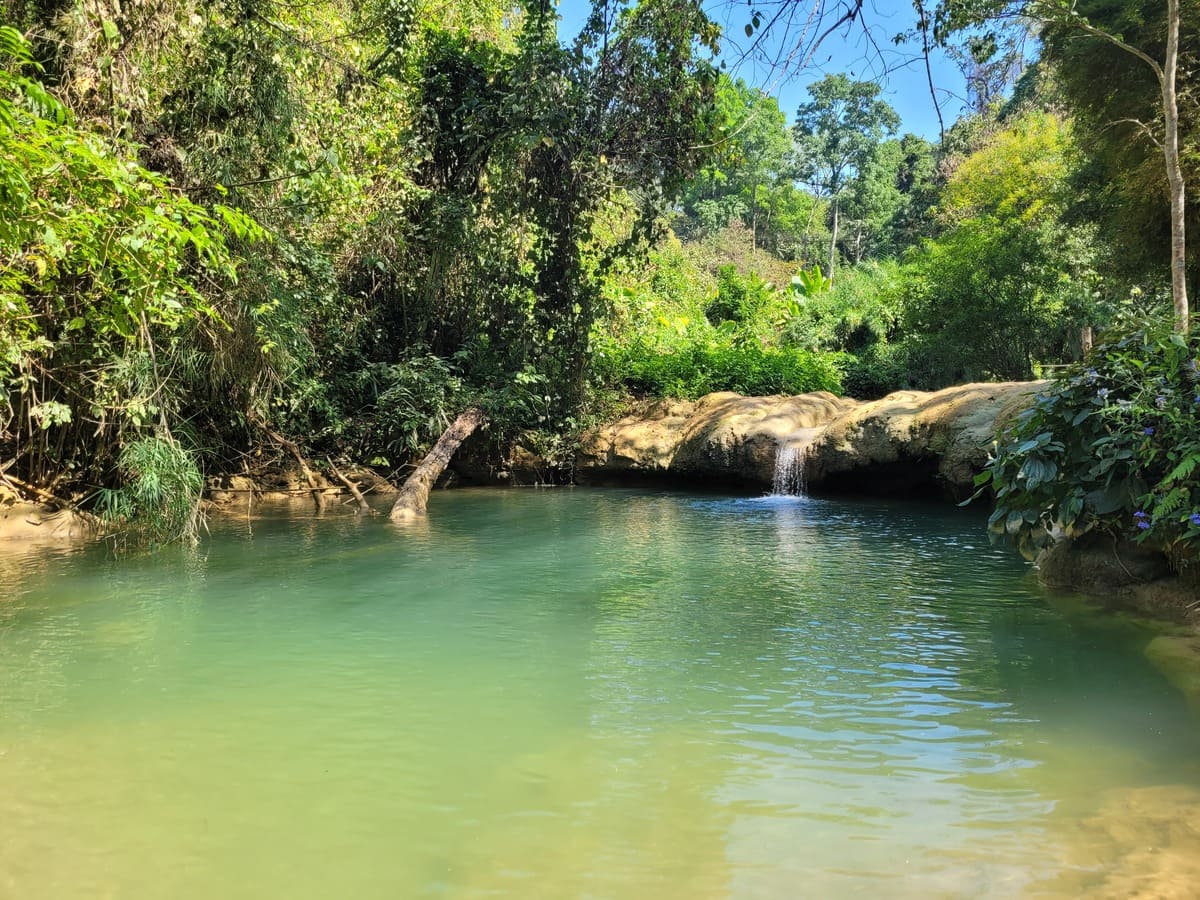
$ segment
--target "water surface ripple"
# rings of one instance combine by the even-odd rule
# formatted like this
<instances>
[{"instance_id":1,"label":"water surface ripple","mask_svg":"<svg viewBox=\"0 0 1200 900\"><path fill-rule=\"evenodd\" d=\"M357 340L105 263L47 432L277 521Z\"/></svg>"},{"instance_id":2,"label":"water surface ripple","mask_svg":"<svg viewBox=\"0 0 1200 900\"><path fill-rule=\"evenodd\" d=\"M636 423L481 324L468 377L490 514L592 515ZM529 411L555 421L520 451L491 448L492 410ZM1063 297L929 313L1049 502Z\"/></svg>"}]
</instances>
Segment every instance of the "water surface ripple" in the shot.
<instances>
[{"instance_id":1,"label":"water surface ripple","mask_svg":"<svg viewBox=\"0 0 1200 900\"><path fill-rule=\"evenodd\" d=\"M219 520L202 546L116 560L102 549L33 552L0 565L0 898L610 897L682 898L1130 896L1131 885L1178 889L1200 877L1200 730L1184 699L1145 658L1153 629L1044 594L1010 551L989 546L978 513L901 504L560 489L552 491L459 491L435 495L428 524L400 530L382 520L289 511Z\"/></svg>"}]
</instances>

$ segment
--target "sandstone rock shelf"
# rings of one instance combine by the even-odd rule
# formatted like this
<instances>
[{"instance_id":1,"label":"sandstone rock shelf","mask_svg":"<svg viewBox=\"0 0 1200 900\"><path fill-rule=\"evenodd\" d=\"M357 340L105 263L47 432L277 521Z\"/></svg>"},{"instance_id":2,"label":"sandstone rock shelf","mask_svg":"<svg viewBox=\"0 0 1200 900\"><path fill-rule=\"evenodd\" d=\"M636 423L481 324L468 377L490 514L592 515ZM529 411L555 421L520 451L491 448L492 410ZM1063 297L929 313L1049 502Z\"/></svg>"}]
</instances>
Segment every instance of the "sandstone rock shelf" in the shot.
<instances>
[{"instance_id":1,"label":"sandstone rock shelf","mask_svg":"<svg viewBox=\"0 0 1200 900\"><path fill-rule=\"evenodd\" d=\"M1027 404L1042 382L963 385L935 392L903 391L872 402L857 402L822 392L794 396L746 397L730 393L711 394L696 401L661 401L647 404L622 419L585 435L576 465L576 478L584 483L618 480L623 476L662 476L769 487L772 479L776 453L780 445L802 443L807 446L807 481L810 486L887 493L939 493L957 497L969 492L974 475L982 469L998 427Z\"/></svg>"}]
</instances>

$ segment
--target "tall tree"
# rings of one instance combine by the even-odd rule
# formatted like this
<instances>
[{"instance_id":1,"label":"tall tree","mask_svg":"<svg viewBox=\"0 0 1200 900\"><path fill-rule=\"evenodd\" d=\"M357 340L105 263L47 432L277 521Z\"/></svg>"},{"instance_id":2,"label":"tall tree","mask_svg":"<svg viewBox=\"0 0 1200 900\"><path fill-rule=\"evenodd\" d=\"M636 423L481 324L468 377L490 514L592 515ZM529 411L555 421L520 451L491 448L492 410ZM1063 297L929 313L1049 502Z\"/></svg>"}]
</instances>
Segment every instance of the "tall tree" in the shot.
<instances>
[{"instance_id":1,"label":"tall tree","mask_svg":"<svg viewBox=\"0 0 1200 900\"><path fill-rule=\"evenodd\" d=\"M1138 60L1153 77L1157 97L1150 111L1153 121L1124 121L1160 147L1168 198L1170 233L1170 279L1177 331L1187 332L1189 325L1186 231L1187 197L1181 150L1178 82L1183 20L1181 5L1185 0L1166 0L1165 16L1161 17L1156 5L1130 0L1115 3L1069 0L942 0L938 8L936 31L940 40L975 29L1031 20L1039 24L1050 39L1051 49L1085 41L1093 53L1109 47ZM1107 87L1114 83L1109 71L1101 80L1114 106L1138 88L1135 81L1114 91ZM1157 27L1146 27L1148 22L1157 20Z\"/></svg>"},{"instance_id":2,"label":"tall tree","mask_svg":"<svg viewBox=\"0 0 1200 900\"><path fill-rule=\"evenodd\" d=\"M799 107L794 128L800 156L799 174L820 194L831 199L832 214L828 272L830 279L834 277L838 231L839 203L844 191L852 179L866 168L884 137L894 133L900 122L899 117L892 107L880 98L881 86L872 82L851 81L845 74L830 74L809 87L810 101Z\"/></svg>"},{"instance_id":3,"label":"tall tree","mask_svg":"<svg viewBox=\"0 0 1200 900\"><path fill-rule=\"evenodd\" d=\"M555 32L556 16L550 0L530 0L514 54L457 34L441 35L424 62L420 136L427 149L416 179L426 194L405 242L405 259L391 288L403 308L418 311L425 321L415 334L401 320L396 342L422 340L443 356L456 353L482 333L487 335L489 364L507 376L530 368L546 379L554 413L566 413L582 398L590 332L601 302L598 274L652 230L665 204L706 159L717 70L710 63L719 33L695 1L646 0L633 8L618 0L599 0L572 49L562 48ZM619 196L636 201L630 233L609 246L600 246L594 228L599 214ZM448 297L472 313L459 323L446 323L441 312Z\"/></svg>"},{"instance_id":4,"label":"tall tree","mask_svg":"<svg viewBox=\"0 0 1200 900\"><path fill-rule=\"evenodd\" d=\"M901 139L888 139L879 144L869 163L853 181L847 192L846 213L853 224L854 238L848 245L856 263L869 256L895 256L931 231L931 209L935 198L933 146L915 134L905 134Z\"/></svg>"},{"instance_id":5,"label":"tall tree","mask_svg":"<svg viewBox=\"0 0 1200 900\"><path fill-rule=\"evenodd\" d=\"M793 157L793 141L783 113L774 98L740 80L722 76L718 84L716 106L719 117L711 162L699 173L685 199L685 207L694 215L717 220L714 224L726 224L733 214L745 212L755 246L759 243L766 197L782 183L790 180Z\"/></svg>"},{"instance_id":6,"label":"tall tree","mask_svg":"<svg viewBox=\"0 0 1200 900\"><path fill-rule=\"evenodd\" d=\"M1095 229L1065 225L1062 215L1071 194L1068 177L1075 158L1069 125L1054 115L1034 111L1012 121L961 162L950 177L939 201L939 217L944 230L937 238L923 243L905 277L907 324L927 345L936 384L983 378L1022 379L1031 377L1034 363L1070 359L1079 327L1090 321L1094 282L1091 269Z\"/></svg>"}]
</instances>

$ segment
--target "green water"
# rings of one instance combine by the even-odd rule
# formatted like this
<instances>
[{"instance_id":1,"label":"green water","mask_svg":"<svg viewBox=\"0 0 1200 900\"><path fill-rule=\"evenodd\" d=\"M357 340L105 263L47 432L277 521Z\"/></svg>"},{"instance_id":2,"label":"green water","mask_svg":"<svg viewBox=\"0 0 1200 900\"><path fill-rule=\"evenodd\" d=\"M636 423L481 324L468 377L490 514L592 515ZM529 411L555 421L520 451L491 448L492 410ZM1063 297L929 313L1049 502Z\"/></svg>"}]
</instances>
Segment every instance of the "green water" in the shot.
<instances>
[{"instance_id":1,"label":"green water","mask_svg":"<svg viewBox=\"0 0 1200 900\"><path fill-rule=\"evenodd\" d=\"M404 529L339 513L316 518L306 508L216 521L201 548L116 560L103 549L32 552L0 563L0 898L804 897L1115 896L1150 877L1183 885L1200 853L1171 822L1198 821L1200 728L1184 699L1145 658L1149 628L1045 596L1010 552L988 546L978 513L903 505L562 489L547 491L460 491L435 494L427 525Z\"/></svg>"}]
</instances>

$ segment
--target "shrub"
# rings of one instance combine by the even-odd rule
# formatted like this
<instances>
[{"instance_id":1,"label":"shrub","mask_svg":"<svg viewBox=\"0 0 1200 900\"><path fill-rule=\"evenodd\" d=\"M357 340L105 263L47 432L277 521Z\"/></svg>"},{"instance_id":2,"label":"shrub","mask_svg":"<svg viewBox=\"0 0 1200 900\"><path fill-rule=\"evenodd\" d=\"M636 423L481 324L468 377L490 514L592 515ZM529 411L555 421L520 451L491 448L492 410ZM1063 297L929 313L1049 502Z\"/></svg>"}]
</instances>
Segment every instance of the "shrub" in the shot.
<instances>
[{"instance_id":1,"label":"shrub","mask_svg":"<svg viewBox=\"0 0 1200 900\"><path fill-rule=\"evenodd\" d=\"M722 265L717 273L717 296L704 308L707 321L715 325L728 321L747 326L761 315L776 299L774 286L753 273L741 277L733 265Z\"/></svg>"},{"instance_id":2,"label":"shrub","mask_svg":"<svg viewBox=\"0 0 1200 900\"><path fill-rule=\"evenodd\" d=\"M796 314L784 325L784 339L790 344L811 349L840 350L860 354L877 344L884 343L895 336L902 314L899 293L900 270L897 263L886 261L882 263L868 263L841 271L831 288L814 292L792 291L797 298Z\"/></svg>"},{"instance_id":3,"label":"shrub","mask_svg":"<svg viewBox=\"0 0 1200 900\"><path fill-rule=\"evenodd\" d=\"M194 455L166 435L138 439L124 446L120 452L119 463L122 485L115 489L101 489L97 508L105 522L120 529L121 537L147 543L193 542L197 539L202 521L200 506L203 479Z\"/></svg>"},{"instance_id":4,"label":"shrub","mask_svg":"<svg viewBox=\"0 0 1200 900\"><path fill-rule=\"evenodd\" d=\"M841 375L835 355L792 349L769 349L753 344L742 346L706 346L695 344L665 354L637 342L629 346L612 348L599 362L598 367L606 380L640 396L694 398L716 391L733 391L748 395L796 394L819 390L842 393Z\"/></svg>"},{"instance_id":5,"label":"shrub","mask_svg":"<svg viewBox=\"0 0 1200 900\"><path fill-rule=\"evenodd\" d=\"M1114 331L1095 347L1085 362L1067 368L1002 437L995 456L977 480L981 490L993 487L997 505L988 525L996 532L1010 536L1027 555L1059 536L1075 536L1099 528L1162 548L1178 568L1200 555L1200 334L1195 328L1188 337L1172 332L1168 322L1140 320Z\"/></svg>"},{"instance_id":6,"label":"shrub","mask_svg":"<svg viewBox=\"0 0 1200 900\"><path fill-rule=\"evenodd\" d=\"M907 353L905 345L880 343L869 347L859 355L845 354L842 365L844 387L847 395L856 399L867 400L877 399L896 390L912 386L909 367L911 353Z\"/></svg>"}]
</instances>

